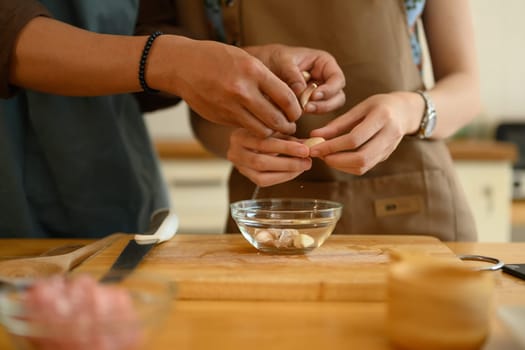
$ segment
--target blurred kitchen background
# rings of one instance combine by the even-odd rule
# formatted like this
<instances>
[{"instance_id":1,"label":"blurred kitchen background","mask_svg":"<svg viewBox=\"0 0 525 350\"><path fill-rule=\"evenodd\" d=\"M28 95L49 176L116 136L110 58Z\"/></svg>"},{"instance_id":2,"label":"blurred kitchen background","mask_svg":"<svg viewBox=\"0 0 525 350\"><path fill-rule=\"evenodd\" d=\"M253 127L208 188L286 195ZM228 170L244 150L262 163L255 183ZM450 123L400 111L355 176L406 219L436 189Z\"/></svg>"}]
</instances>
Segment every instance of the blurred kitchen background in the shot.
<instances>
[{"instance_id":1,"label":"blurred kitchen background","mask_svg":"<svg viewBox=\"0 0 525 350\"><path fill-rule=\"evenodd\" d=\"M475 30L481 80L482 112L470 125L456 134L449 145L459 175L475 216L481 241L501 242L508 241L525 241L525 44L525 22L522 17L525 10L525 0L471 0ZM182 103L175 107L152 113L147 116L148 127L158 147L164 173L170 187L174 208L179 214L181 221L180 233L214 233L221 232L228 211L226 185L230 165L227 161L215 158L204 151L193 138L187 114L187 106ZM426 74L426 80L431 81L432 77Z\"/></svg>"}]
</instances>

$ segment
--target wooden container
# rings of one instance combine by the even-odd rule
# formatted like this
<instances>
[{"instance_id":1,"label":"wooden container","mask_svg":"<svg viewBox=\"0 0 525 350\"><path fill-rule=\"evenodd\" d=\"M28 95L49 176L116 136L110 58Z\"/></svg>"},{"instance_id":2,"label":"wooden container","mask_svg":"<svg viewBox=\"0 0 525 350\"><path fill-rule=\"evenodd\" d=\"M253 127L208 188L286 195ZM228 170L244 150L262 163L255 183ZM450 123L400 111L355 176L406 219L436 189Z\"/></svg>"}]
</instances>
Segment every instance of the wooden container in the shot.
<instances>
[{"instance_id":1,"label":"wooden container","mask_svg":"<svg viewBox=\"0 0 525 350\"><path fill-rule=\"evenodd\" d=\"M387 301L388 305L387 330L390 341L398 348L410 350L422 349L431 350L438 349L457 350L480 349L489 333L489 322L491 314L494 283L494 275L490 272L475 271L461 264L434 257L411 254L394 254L388 273Z\"/></svg>"}]
</instances>

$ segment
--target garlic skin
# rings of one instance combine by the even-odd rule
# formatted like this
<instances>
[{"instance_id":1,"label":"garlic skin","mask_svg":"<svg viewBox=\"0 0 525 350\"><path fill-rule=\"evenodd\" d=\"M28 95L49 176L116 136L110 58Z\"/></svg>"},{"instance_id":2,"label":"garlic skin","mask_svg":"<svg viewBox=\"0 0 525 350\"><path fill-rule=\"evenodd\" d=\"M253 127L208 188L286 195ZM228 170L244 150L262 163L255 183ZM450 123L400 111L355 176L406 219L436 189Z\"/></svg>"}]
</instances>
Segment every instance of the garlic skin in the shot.
<instances>
[{"instance_id":1,"label":"garlic skin","mask_svg":"<svg viewBox=\"0 0 525 350\"><path fill-rule=\"evenodd\" d=\"M307 103L308 103L311 96L314 91L318 86L316 83L310 83L302 93L300 97L300 103L303 109L304 109Z\"/></svg>"}]
</instances>

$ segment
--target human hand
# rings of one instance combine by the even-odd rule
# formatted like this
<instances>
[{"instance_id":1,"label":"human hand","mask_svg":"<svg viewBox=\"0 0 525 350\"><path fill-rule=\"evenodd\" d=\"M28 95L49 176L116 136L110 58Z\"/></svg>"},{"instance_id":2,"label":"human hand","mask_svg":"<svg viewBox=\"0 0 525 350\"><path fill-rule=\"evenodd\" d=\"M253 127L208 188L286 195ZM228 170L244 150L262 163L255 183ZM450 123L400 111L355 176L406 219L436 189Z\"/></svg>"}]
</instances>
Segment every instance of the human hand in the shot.
<instances>
[{"instance_id":1,"label":"human hand","mask_svg":"<svg viewBox=\"0 0 525 350\"><path fill-rule=\"evenodd\" d=\"M227 153L227 157L239 171L242 174L247 177L258 186L265 187L291 180L310 168L312 163L309 157L309 147L299 142L295 138L277 134L266 138L261 138L254 135L246 129L240 128L233 131L230 137L230 146Z\"/></svg>"},{"instance_id":2,"label":"human hand","mask_svg":"<svg viewBox=\"0 0 525 350\"><path fill-rule=\"evenodd\" d=\"M215 123L246 128L255 134L263 137L271 135L275 131L287 134L295 133L295 122L302 113L301 108L293 91L258 59L238 48L211 41L198 41L185 38L165 35L158 38L156 44L162 44L152 48L150 66L169 70L161 73L153 71L150 75L155 82L155 76L163 82L159 90L171 92L183 98L191 108L205 118ZM162 45L166 44L172 55L161 54ZM173 45L170 51L169 45Z\"/></svg>"},{"instance_id":3,"label":"human hand","mask_svg":"<svg viewBox=\"0 0 525 350\"><path fill-rule=\"evenodd\" d=\"M325 51L299 47L293 47L277 44L268 45L251 47L244 48L250 53L259 58L274 73L291 87L295 94L299 97L307 86L306 82L302 74L303 71L310 73L312 81L316 81L319 86L314 92L305 107L305 111L309 113L326 113L344 105L345 97L343 90L345 83L345 77L334 57Z\"/></svg>"},{"instance_id":4,"label":"human hand","mask_svg":"<svg viewBox=\"0 0 525 350\"><path fill-rule=\"evenodd\" d=\"M362 175L379 163L387 159L396 148L405 135L413 132L415 123L420 119L424 108L424 103L417 93L407 92L394 92L394 93L374 95L365 100L329 123L324 127L312 131L311 136L327 138L325 142L312 146L309 156L322 158L331 167L349 173L357 175Z\"/></svg>"}]
</instances>

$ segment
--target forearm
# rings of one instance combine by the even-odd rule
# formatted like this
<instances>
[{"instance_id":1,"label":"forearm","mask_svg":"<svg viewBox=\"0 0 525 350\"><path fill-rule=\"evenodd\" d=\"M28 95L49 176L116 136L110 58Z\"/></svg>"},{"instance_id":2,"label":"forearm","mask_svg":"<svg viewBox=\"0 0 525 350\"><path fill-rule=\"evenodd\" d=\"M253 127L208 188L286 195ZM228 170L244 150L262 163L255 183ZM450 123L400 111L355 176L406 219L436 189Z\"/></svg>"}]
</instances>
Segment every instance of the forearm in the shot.
<instances>
[{"instance_id":1,"label":"forearm","mask_svg":"<svg viewBox=\"0 0 525 350\"><path fill-rule=\"evenodd\" d=\"M449 75L438 81L435 85L429 92L435 105L437 113L437 123L432 137L440 139L449 137L466 125L480 112L480 102L479 85L476 77L466 73L457 73Z\"/></svg>"},{"instance_id":2,"label":"forearm","mask_svg":"<svg viewBox=\"0 0 525 350\"><path fill-rule=\"evenodd\" d=\"M428 0L423 15L423 20L436 83L429 93L434 101L438 115L436 127L433 137L442 138L450 136L471 121L480 110L479 73L478 72L474 33L471 16L471 12L468 0Z\"/></svg>"},{"instance_id":3,"label":"forearm","mask_svg":"<svg viewBox=\"0 0 525 350\"><path fill-rule=\"evenodd\" d=\"M289 134L295 131L294 121L300 116L301 109L292 90L259 61L244 51L234 47L211 41L198 41L175 35L161 35L154 42L149 52L145 66L145 79L150 88L181 97L196 111L205 118L217 123L244 127L259 135L269 135L275 131ZM140 91L139 74L139 63L147 36L123 36L92 33L48 18L38 17L30 21L19 34L11 56L9 70L9 81L12 85L55 94L74 96L106 95Z\"/></svg>"},{"instance_id":4,"label":"forearm","mask_svg":"<svg viewBox=\"0 0 525 350\"><path fill-rule=\"evenodd\" d=\"M447 138L451 136L471 121L476 116L480 109L480 102L477 79L472 75L465 73L450 74L436 82L436 83L431 89L427 91L434 103L437 113L437 122L431 138L436 139L440 139ZM423 116L425 107L423 98L419 94L410 92L400 93L405 99L406 105L408 106L406 135L413 135L418 132L421 120Z\"/></svg>"},{"instance_id":5,"label":"forearm","mask_svg":"<svg viewBox=\"0 0 525 350\"><path fill-rule=\"evenodd\" d=\"M139 91L138 71L140 55L146 40L146 37L130 37L98 34L83 30L49 18L37 17L30 21L21 31L11 56L9 71L9 79L11 84L44 92L65 95L98 95Z\"/></svg>"}]
</instances>

